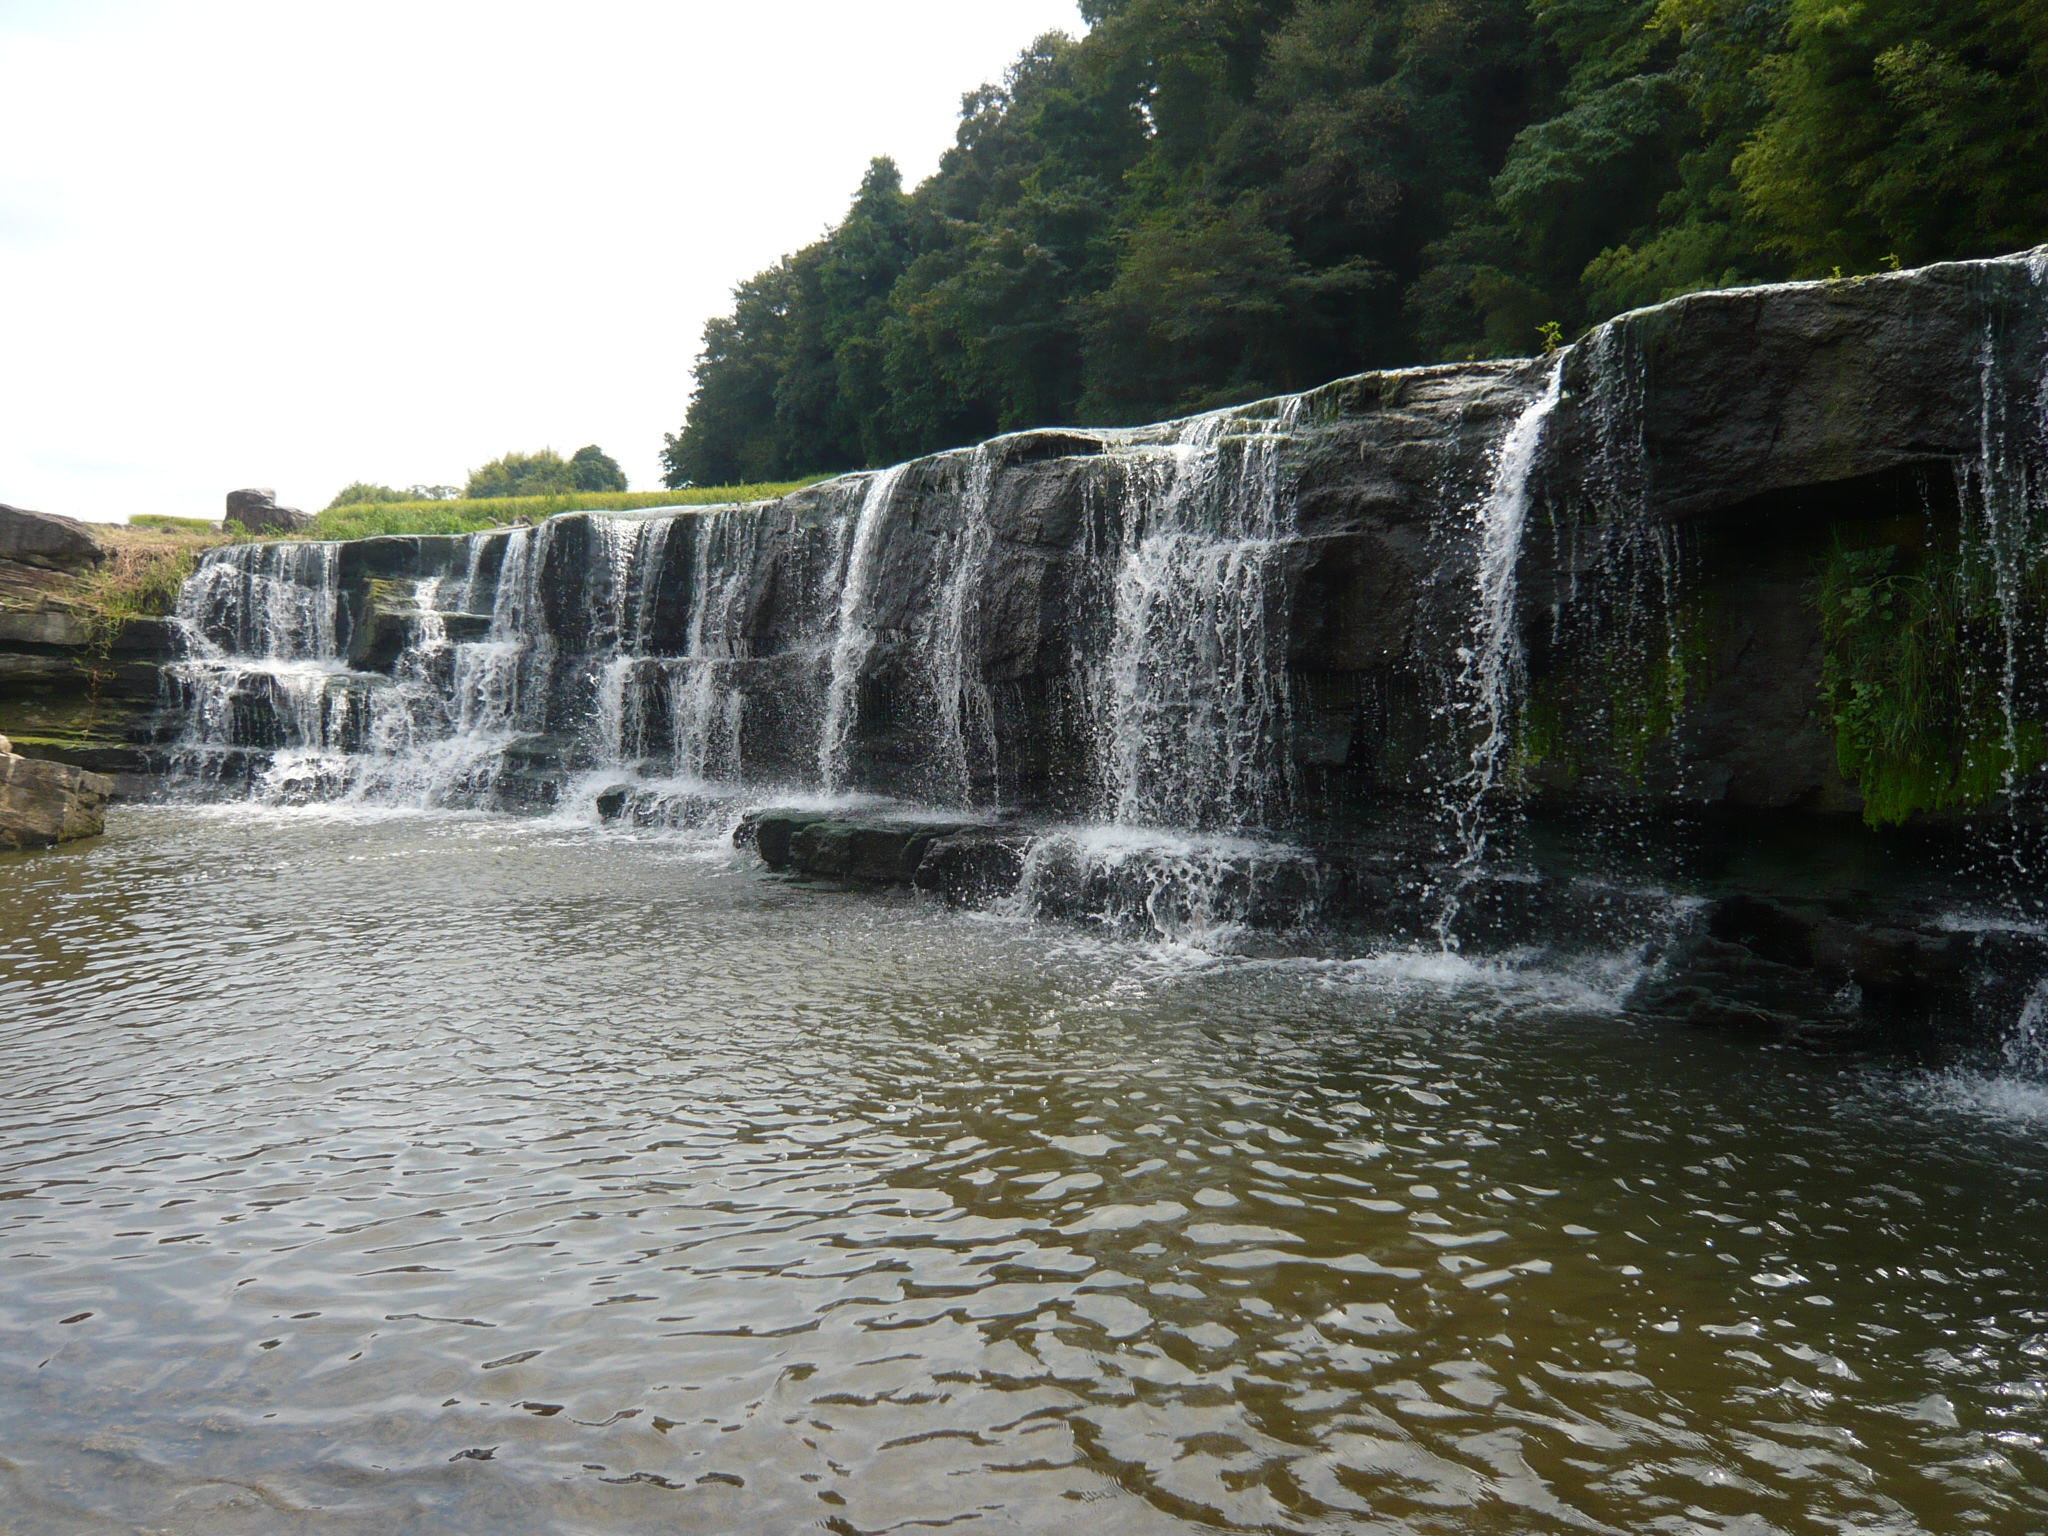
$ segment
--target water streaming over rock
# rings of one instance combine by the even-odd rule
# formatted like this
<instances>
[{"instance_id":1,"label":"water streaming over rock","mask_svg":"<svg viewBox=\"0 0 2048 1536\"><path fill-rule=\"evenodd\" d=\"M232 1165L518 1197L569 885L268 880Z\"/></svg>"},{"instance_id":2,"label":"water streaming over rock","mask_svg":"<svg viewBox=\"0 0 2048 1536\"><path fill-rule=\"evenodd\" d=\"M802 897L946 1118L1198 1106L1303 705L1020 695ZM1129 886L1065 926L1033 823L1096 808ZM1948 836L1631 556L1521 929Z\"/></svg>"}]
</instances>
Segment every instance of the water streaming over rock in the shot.
<instances>
[{"instance_id":1,"label":"water streaming over rock","mask_svg":"<svg viewBox=\"0 0 2048 1536\"><path fill-rule=\"evenodd\" d=\"M1440 949L1570 940L1625 950L1669 940L1701 909L1696 887L1665 879L1672 807L1706 803L1755 763L1720 757L1694 721L1718 661L1696 509L1728 506L1744 489L1672 435L1671 349L1688 334L1647 312L1609 324L1550 361L1384 374L1147 428L1021 433L752 505L561 516L536 526L458 537L243 546L207 554L180 601L175 763L187 780L261 798L511 809L717 830L765 804L864 806L877 815L971 816L1020 850L1006 907L1231 948L1333 922ZM2011 836L1978 843L2021 886L2048 648L2033 617L2042 550L2042 390L2028 347L2039 316L1990 263L1953 307L1982 341L1970 448L1925 461L1955 474L1965 540L1987 576ZM1789 485L1837 475L1858 444L1817 415ZM1525 810L1542 794L1569 799L1564 821ZM1783 706L1796 729L1812 727L1811 695ZM1765 300L1737 294L1699 300L1733 309ZM1815 667L1811 646L1770 652Z\"/></svg>"},{"instance_id":2,"label":"water streaming over rock","mask_svg":"<svg viewBox=\"0 0 2048 1536\"><path fill-rule=\"evenodd\" d=\"M1487 493L1477 512L1477 548L1471 640L1460 648L1454 706L1466 716L1474 739L1469 756L1470 768L1447 787L1446 800L1456 841L1454 864L1444 879L1436 922L1439 941L1455 948L1462 893L1485 866L1498 780L1515 741L1525 685L1519 571L1544 431L1561 398L1564 359L1560 357L1542 394L1522 411L1502 443Z\"/></svg>"},{"instance_id":3,"label":"water streaming over rock","mask_svg":"<svg viewBox=\"0 0 2048 1536\"><path fill-rule=\"evenodd\" d=\"M858 511L851 528L832 645L824 715L818 746L818 776L829 793L845 788L849 775L849 751L856 722L859 679L875 643L870 609L872 578L876 551L895 492L907 466L899 465L871 476L866 483Z\"/></svg>"}]
</instances>

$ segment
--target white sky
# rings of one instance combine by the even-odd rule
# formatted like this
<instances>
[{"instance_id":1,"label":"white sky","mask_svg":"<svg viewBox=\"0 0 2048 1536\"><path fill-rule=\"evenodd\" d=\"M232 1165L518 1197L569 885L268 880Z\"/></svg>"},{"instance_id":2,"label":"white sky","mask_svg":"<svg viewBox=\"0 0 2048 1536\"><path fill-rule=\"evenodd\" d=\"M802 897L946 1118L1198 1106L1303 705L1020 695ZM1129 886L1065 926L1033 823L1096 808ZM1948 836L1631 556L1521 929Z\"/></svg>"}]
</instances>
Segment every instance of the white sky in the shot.
<instances>
[{"instance_id":1,"label":"white sky","mask_svg":"<svg viewBox=\"0 0 2048 1536\"><path fill-rule=\"evenodd\" d=\"M599 444L621 461L635 489L657 489L661 434L682 422L703 321L728 309L731 286L837 222L870 156L892 154L914 185L952 140L961 93L995 77L1040 32L1083 29L1073 0L585 0L585 4L354 0L344 4L0 0L0 502L106 521L145 511L218 518L226 490L268 484L283 502L317 510L346 482L451 483L504 450Z\"/></svg>"}]
</instances>

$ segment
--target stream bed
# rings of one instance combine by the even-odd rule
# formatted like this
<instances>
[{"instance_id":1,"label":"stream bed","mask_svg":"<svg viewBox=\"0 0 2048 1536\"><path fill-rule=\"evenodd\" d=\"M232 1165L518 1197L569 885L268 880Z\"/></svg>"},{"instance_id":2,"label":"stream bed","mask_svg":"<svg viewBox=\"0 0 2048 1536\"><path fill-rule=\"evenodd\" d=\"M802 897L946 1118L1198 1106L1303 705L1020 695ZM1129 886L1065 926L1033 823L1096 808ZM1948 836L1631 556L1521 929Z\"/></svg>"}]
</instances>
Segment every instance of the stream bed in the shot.
<instances>
[{"instance_id":1,"label":"stream bed","mask_svg":"<svg viewBox=\"0 0 2048 1536\"><path fill-rule=\"evenodd\" d=\"M1629 956L1472 961L1427 951L1254 961L785 882L713 835L616 831L495 815L239 806L123 808L104 839L0 863L0 1530L12 1532L1179 1532L2048 1532L2048 1086L2013 1076L1818 1054L1621 1017Z\"/></svg>"}]
</instances>

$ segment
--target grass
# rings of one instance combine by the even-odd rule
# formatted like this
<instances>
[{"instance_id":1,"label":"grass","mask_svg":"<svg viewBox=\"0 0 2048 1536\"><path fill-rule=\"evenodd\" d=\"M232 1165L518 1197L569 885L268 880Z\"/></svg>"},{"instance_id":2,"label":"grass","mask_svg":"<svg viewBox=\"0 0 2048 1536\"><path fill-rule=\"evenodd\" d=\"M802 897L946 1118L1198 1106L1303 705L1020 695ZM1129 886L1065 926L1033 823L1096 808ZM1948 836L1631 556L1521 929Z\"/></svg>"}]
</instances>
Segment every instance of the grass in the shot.
<instances>
[{"instance_id":1,"label":"grass","mask_svg":"<svg viewBox=\"0 0 2048 1536\"><path fill-rule=\"evenodd\" d=\"M322 511L299 537L323 539L354 539L390 534L462 534L522 522L534 522L570 511L622 511L674 506L701 506L774 499L826 477L815 476L793 482L641 492L574 493L545 496L421 502L360 503Z\"/></svg>"},{"instance_id":2,"label":"grass","mask_svg":"<svg viewBox=\"0 0 2048 1536\"><path fill-rule=\"evenodd\" d=\"M96 569L81 578L69 601L91 626L94 648L104 653L121 625L132 619L163 616L173 611L182 582L190 574L200 550L232 540L216 526L196 519L156 518L94 529L108 556Z\"/></svg>"}]
</instances>

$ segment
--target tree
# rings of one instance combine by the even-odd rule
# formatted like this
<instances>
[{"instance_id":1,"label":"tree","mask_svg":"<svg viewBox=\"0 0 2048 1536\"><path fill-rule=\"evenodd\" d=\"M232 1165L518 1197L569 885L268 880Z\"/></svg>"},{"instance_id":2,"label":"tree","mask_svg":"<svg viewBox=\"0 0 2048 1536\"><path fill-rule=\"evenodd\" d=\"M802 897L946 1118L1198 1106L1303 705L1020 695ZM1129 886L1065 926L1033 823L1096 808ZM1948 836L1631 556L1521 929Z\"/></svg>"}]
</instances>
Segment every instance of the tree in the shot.
<instances>
[{"instance_id":1,"label":"tree","mask_svg":"<svg viewBox=\"0 0 2048 1536\"><path fill-rule=\"evenodd\" d=\"M568 461L569 475L575 490L583 492L624 492L629 484L619 464L593 443L578 449Z\"/></svg>"},{"instance_id":2,"label":"tree","mask_svg":"<svg viewBox=\"0 0 2048 1536\"><path fill-rule=\"evenodd\" d=\"M733 313L708 325L685 425L665 439L665 481L717 483L873 465L1031 425L1126 422L1298 388L1363 368L1537 351L1551 326L1575 334L1622 309L1706 287L2010 250L2048 239L2048 5L2041 0L1082 0L1087 35L1040 37L999 81L965 96L955 142L932 177L908 193L890 162L874 161L839 227L736 289Z\"/></svg>"},{"instance_id":3,"label":"tree","mask_svg":"<svg viewBox=\"0 0 2048 1536\"><path fill-rule=\"evenodd\" d=\"M360 481L355 481L342 488L329 503L326 511L350 505L394 503L415 499L408 493L384 485Z\"/></svg>"},{"instance_id":4,"label":"tree","mask_svg":"<svg viewBox=\"0 0 2048 1536\"><path fill-rule=\"evenodd\" d=\"M465 496L478 499L626 490L627 482L618 464L595 445L587 445L567 460L550 447L531 453L509 453L470 472Z\"/></svg>"}]
</instances>

